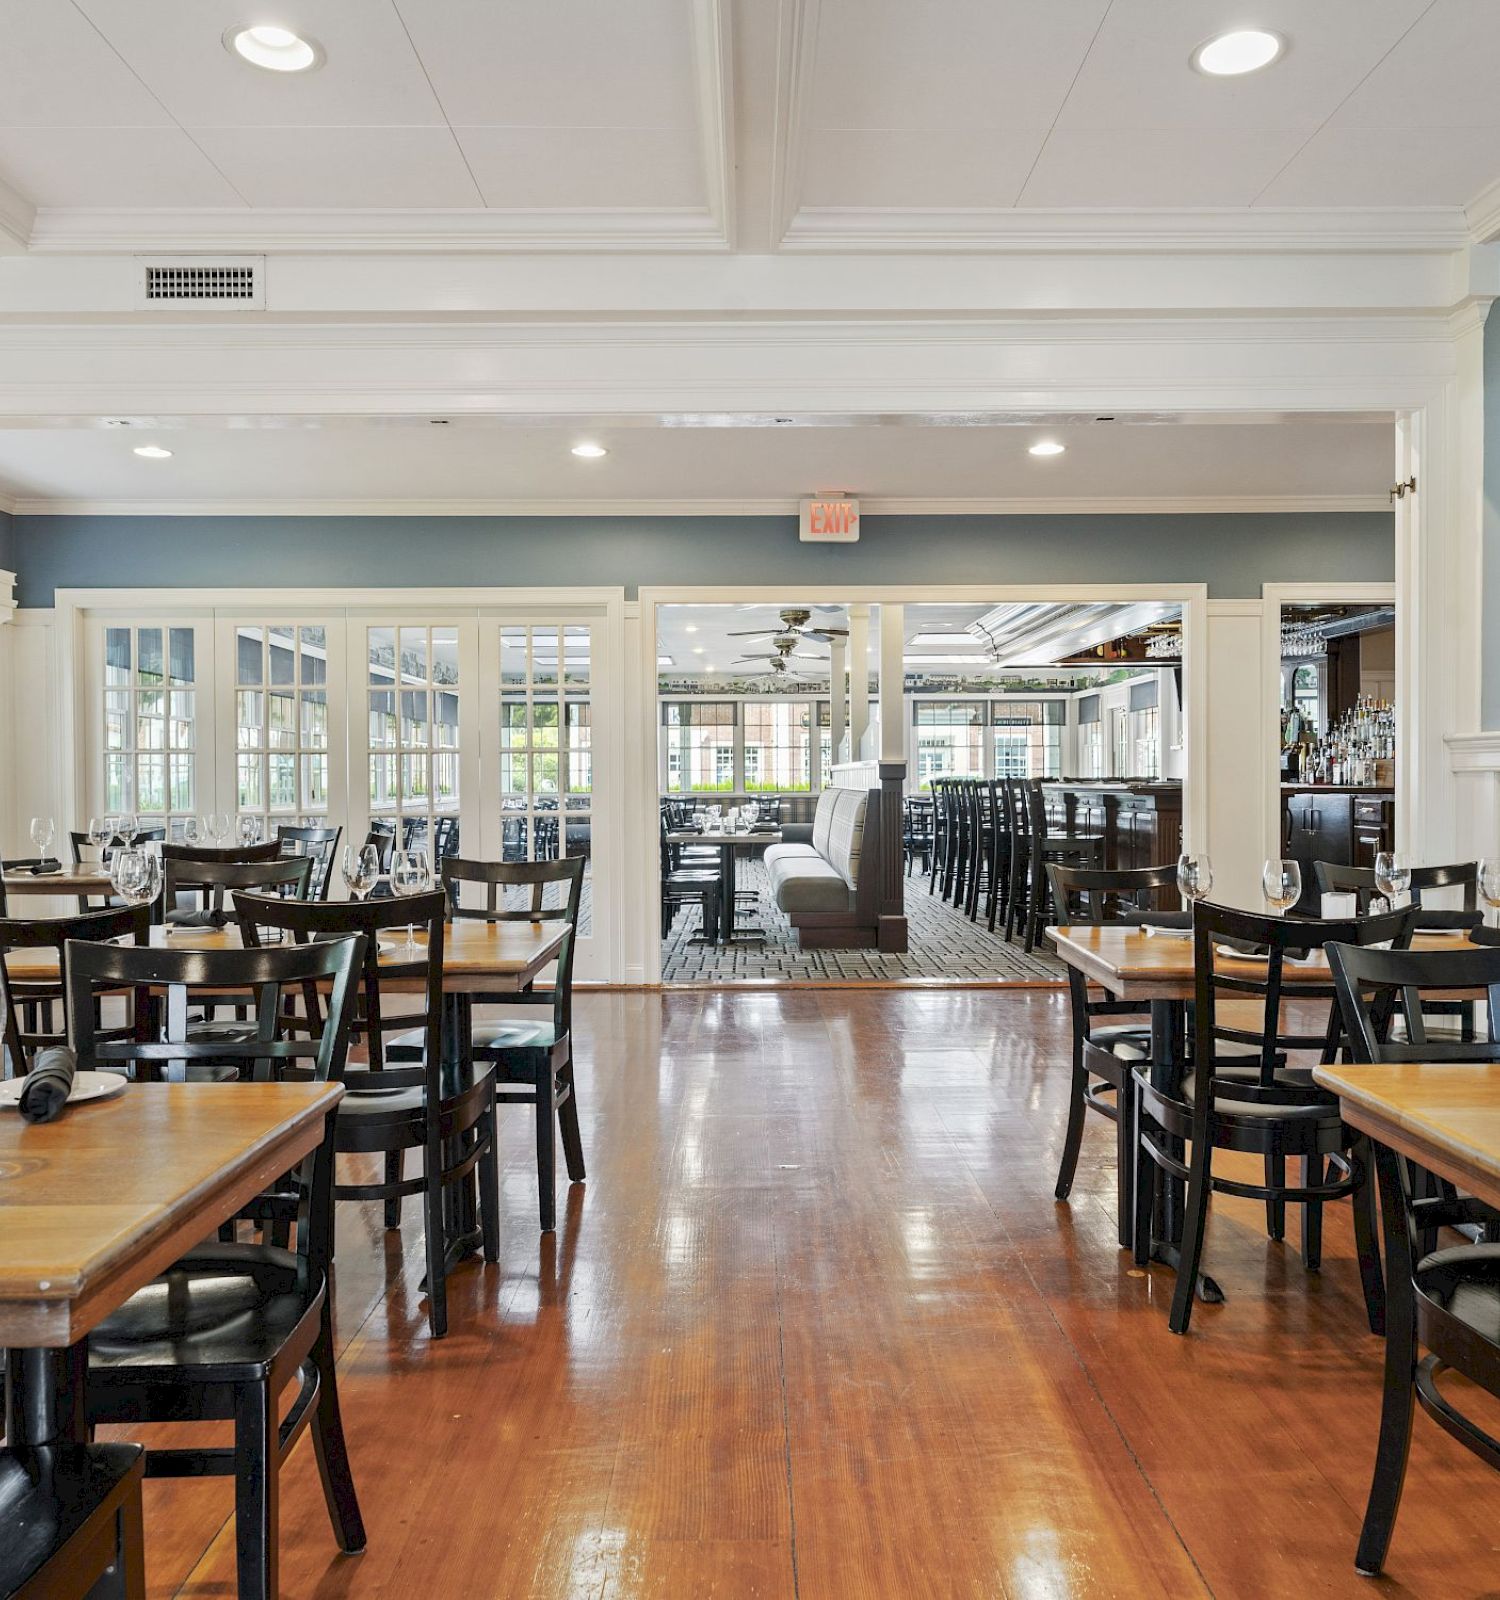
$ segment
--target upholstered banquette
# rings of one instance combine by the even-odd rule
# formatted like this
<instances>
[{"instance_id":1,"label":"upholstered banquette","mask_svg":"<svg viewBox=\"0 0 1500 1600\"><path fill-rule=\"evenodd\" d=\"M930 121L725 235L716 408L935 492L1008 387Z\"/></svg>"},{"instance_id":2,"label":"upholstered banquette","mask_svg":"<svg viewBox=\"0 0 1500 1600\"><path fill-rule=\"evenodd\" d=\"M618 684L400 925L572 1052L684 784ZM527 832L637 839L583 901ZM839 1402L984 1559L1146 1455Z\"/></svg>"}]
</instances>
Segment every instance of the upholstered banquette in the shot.
<instances>
[{"instance_id":1,"label":"upholstered banquette","mask_svg":"<svg viewBox=\"0 0 1500 1600\"><path fill-rule=\"evenodd\" d=\"M876 909L874 889L876 851L878 847L879 791L834 787L821 793L811 825L782 824L782 841L766 850L765 861L774 903L788 915L804 948L862 947L875 944L879 920Z\"/></svg>"}]
</instances>

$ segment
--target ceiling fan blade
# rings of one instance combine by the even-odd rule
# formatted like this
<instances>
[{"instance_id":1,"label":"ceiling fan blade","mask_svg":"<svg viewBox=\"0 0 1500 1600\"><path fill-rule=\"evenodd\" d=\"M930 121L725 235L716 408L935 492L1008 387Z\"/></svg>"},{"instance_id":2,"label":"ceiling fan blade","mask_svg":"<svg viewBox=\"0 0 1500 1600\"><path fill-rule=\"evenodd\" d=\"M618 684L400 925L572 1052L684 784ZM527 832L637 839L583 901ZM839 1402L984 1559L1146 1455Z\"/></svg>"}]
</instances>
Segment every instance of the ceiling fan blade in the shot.
<instances>
[{"instance_id":1,"label":"ceiling fan blade","mask_svg":"<svg viewBox=\"0 0 1500 1600\"><path fill-rule=\"evenodd\" d=\"M732 631L726 635L729 637L745 637L752 638L775 637L779 630L767 628L769 629Z\"/></svg>"},{"instance_id":2,"label":"ceiling fan blade","mask_svg":"<svg viewBox=\"0 0 1500 1600\"><path fill-rule=\"evenodd\" d=\"M850 630L832 627L799 629L804 638L830 644L835 638L847 638Z\"/></svg>"}]
</instances>

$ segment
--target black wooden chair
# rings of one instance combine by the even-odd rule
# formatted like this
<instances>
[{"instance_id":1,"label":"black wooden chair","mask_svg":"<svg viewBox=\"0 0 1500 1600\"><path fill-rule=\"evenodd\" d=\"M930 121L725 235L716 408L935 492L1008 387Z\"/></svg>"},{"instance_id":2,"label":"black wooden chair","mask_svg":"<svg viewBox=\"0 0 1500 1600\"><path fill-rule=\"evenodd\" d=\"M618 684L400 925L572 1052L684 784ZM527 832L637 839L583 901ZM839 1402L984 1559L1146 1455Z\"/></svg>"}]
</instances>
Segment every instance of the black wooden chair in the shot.
<instances>
[{"instance_id":1,"label":"black wooden chair","mask_svg":"<svg viewBox=\"0 0 1500 1600\"><path fill-rule=\"evenodd\" d=\"M450 1241L444 1217L444 1199L477 1172L484 1258L498 1261L499 1185L492 1069L473 1069L464 1038L452 1035L451 1060L445 1057L445 1009L442 988L445 894L437 889L415 897L357 902L299 901L237 893L233 899L245 942L258 946L264 929L282 930L298 944L357 932L366 939L358 995L349 1023L352 1038L366 1047L368 1063L345 1072L346 1094L338 1110L335 1145L340 1154L382 1156L383 1178L367 1183L334 1183L337 1200L384 1202L386 1227L399 1227L401 1200L418 1195L423 1201L429 1329L435 1339L447 1332L446 1278L453 1249L465 1241ZM422 1010L388 1014L383 1006L385 985L420 983ZM410 959L399 941L382 953L378 939L414 923L425 936ZM311 1026L320 1026L320 1000L315 990L307 989L301 998ZM406 1151L420 1151L421 1171L409 1179L401 1167ZM398 1055L388 1035L415 1023L420 1029L403 1034L410 1047Z\"/></svg>"},{"instance_id":2,"label":"black wooden chair","mask_svg":"<svg viewBox=\"0 0 1500 1600\"><path fill-rule=\"evenodd\" d=\"M56 1020L52 1009L63 1002L63 949L70 940L109 941L129 937L142 946L149 941L150 906L89 911L68 917L29 919L0 919L0 1003L3 1007L3 1043L13 1077L27 1074L37 1053L48 1047L68 1043L65 1031L53 1031ZM58 977L55 983L13 982L10 976L8 956L17 950L53 950L58 962ZM130 1031L145 1020L144 1016L131 1021Z\"/></svg>"},{"instance_id":3,"label":"black wooden chair","mask_svg":"<svg viewBox=\"0 0 1500 1600\"><path fill-rule=\"evenodd\" d=\"M338 848L343 829L339 826L322 826L277 824L276 839L282 855L287 857L306 856L315 862L310 889L304 898L328 899L334 871L338 858Z\"/></svg>"},{"instance_id":4,"label":"black wooden chair","mask_svg":"<svg viewBox=\"0 0 1500 1600\"><path fill-rule=\"evenodd\" d=\"M1068 1121L1055 1189L1056 1198L1066 1201L1071 1191L1088 1111L1095 1111L1115 1124L1120 1247L1130 1248L1133 1240L1136 1126L1133 1064L1149 1060L1152 1046L1151 1022L1139 1002L1090 997L1084 973L1068 965L1072 1027L1072 1067ZM1066 924L1118 922L1134 912L1133 921L1148 916L1156 890L1176 885L1176 865L1129 870L1082 869L1053 864L1048 867L1058 919ZM1102 1022L1098 1019L1127 1017L1133 1020Z\"/></svg>"},{"instance_id":5,"label":"black wooden chair","mask_svg":"<svg viewBox=\"0 0 1500 1600\"><path fill-rule=\"evenodd\" d=\"M933 842L929 873L928 894L939 893L939 885L946 881L947 863L951 840L951 831L946 796L947 778L932 777L928 787L932 803Z\"/></svg>"},{"instance_id":6,"label":"black wooden chair","mask_svg":"<svg viewBox=\"0 0 1500 1600\"><path fill-rule=\"evenodd\" d=\"M1462 888L1462 905L1458 912L1439 912L1440 917L1468 914L1478 915L1477 887L1478 861L1468 862L1411 868L1410 892L1413 904L1422 908L1424 893L1435 889ZM1361 913L1367 911L1370 900L1380 893L1373 869L1318 861L1313 864L1316 883L1320 893L1351 892L1357 894Z\"/></svg>"},{"instance_id":7,"label":"black wooden chair","mask_svg":"<svg viewBox=\"0 0 1500 1600\"><path fill-rule=\"evenodd\" d=\"M1420 1173L1389 1148L1375 1144L1385 1252L1388 1328L1382 1413L1376 1463L1356 1558L1357 1570L1373 1577L1383 1568L1403 1489L1414 1409L1417 1403L1440 1427L1491 1466L1500 1469L1500 1440L1458 1406L1461 1397L1438 1382L1449 1369L1492 1396L1500 1397L1500 1244L1495 1243L1496 1212L1444 1184L1436 1194L1419 1192ZM1500 948L1441 951L1380 950L1337 945L1329 948L1329 958L1353 1058L1358 1062L1474 1063L1500 1061ZM1484 990L1488 1020L1484 1038L1457 1042L1427 1038L1422 1018L1431 1001L1446 1002ZM1440 1227L1480 1228L1488 1242L1436 1249L1436 1232ZM1390 1038L1390 1021L1404 1013L1406 1037L1397 1043ZM1418 1345L1429 1351L1419 1361Z\"/></svg>"},{"instance_id":8,"label":"black wooden chair","mask_svg":"<svg viewBox=\"0 0 1500 1600\"><path fill-rule=\"evenodd\" d=\"M280 856L280 846L275 843L250 848L260 853L248 860L205 859L203 852L170 846L163 847L163 891L159 902L165 922L205 915L232 921L232 911L225 908L225 892L266 891L307 900L316 862L312 856ZM179 903L184 894L198 896L198 906L182 907Z\"/></svg>"},{"instance_id":9,"label":"black wooden chair","mask_svg":"<svg viewBox=\"0 0 1500 1600\"><path fill-rule=\"evenodd\" d=\"M0 1541L0 1595L15 1600L145 1600L142 1483L146 1453L139 1445L62 1443L33 1447L14 1442L0 1449L0 1504L5 1516L5 1538Z\"/></svg>"},{"instance_id":10,"label":"black wooden chair","mask_svg":"<svg viewBox=\"0 0 1500 1600\"><path fill-rule=\"evenodd\" d=\"M1212 1191L1265 1202L1270 1236L1280 1239L1288 1202L1303 1206L1302 1256L1308 1271L1321 1265L1321 1205L1352 1196L1356 1242L1371 1328L1379 1332L1382 1311L1373 1199L1365 1139L1342 1122L1337 1098L1313 1084L1309 1067L1288 1064L1287 1050L1316 1052L1322 1061L1334 1060L1342 1038L1333 1006L1322 1035L1296 1035L1283 1026L1284 962L1332 943L1408 942L1412 915L1409 909L1377 917L1331 920L1271 917L1199 901L1193 912L1195 996L1189 1068L1178 1086L1155 1084L1149 1070L1135 1069L1140 1161L1136 1183L1135 1257L1144 1266L1149 1255L1151 1165L1188 1182L1183 1237L1169 1324L1174 1333L1188 1332ZM1264 1182L1231 1179L1212 1170L1215 1149L1258 1154L1265 1164ZM1331 979L1328 984L1297 984L1295 999L1332 1000ZM1218 951L1225 941L1265 956L1231 959ZM1290 1156L1302 1163L1302 1182L1288 1183L1284 1164ZM1240 1020L1234 998L1250 997L1252 1020ZM1191 1144L1186 1162L1169 1145L1180 1139ZM1256 1050L1248 1064L1242 1047Z\"/></svg>"},{"instance_id":11,"label":"black wooden chair","mask_svg":"<svg viewBox=\"0 0 1500 1600\"><path fill-rule=\"evenodd\" d=\"M924 797L906 797L903 803L903 857L906 874L910 876L914 865L920 860L923 874L930 869L933 846L933 805Z\"/></svg>"},{"instance_id":12,"label":"black wooden chair","mask_svg":"<svg viewBox=\"0 0 1500 1600\"><path fill-rule=\"evenodd\" d=\"M332 1297L332 1116L325 1137L283 1187L251 1210L295 1230L295 1247L222 1241L197 1246L90 1332L86 1407L89 1425L233 1421L233 1448L147 1448L147 1477L234 1477L239 1596L271 1597L278 1593L278 1475L300 1434L310 1426L330 1517L341 1549L357 1554L366 1542L346 1449L336 1387ZM227 1047L193 1045L182 1026L191 990L229 988L258 994L258 1036L235 1047L248 1073L267 1080L289 1075L299 1059L319 1081L338 1081L344 1072L354 989L364 941L352 938L271 950L168 950L71 941L65 949L65 973L70 1037L81 1069L159 1069L172 1078L198 1051ZM164 1038L102 1039L95 1027L94 997L101 988L166 989ZM283 1026L281 996L318 983L330 986L329 1021L316 1037L292 1037ZM295 1379L300 1386L283 1420L279 1399Z\"/></svg>"},{"instance_id":13,"label":"black wooden chair","mask_svg":"<svg viewBox=\"0 0 1500 1600\"><path fill-rule=\"evenodd\" d=\"M661 936L663 940L669 937L676 911L684 905L696 903L700 908L701 941L708 943L717 943L724 885L721 867L715 851L713 860L697 864L682 863L673 846L668 843L666 817L662 814L660 851L661 857Z\"/></svg>"},{"instance_id":14,"label":"black wooden chair","mask_svg":"<svg viewBox=\"0 0 1500 1600\"><path fill-rule=\"evenodd\" d=\"M1025 928L1024 949L1029 955L1041 940L1043 927L1047 924L1050 892L1046 869L1053 864L1099 869L1103 867L1103 836L1052 832L1048 818L1045 794L1040 780L1018 780L1014 785L1021 801L1019 815L1025 839Z\"/></svg>"},{"instance_id":15,"label":"black wooden chair","mask_svg":"<svg viewBox=\"0 0 1500 1600\"><path fill-rule=\"evenodd\" d=\"M470 1047L476 1063L494 1063L496 1101L534 1106L540 1222L543 1233L555 1230L555 1131L560 1132L569 1182L582 1183L586 1177L577 1108L571 1027L572 981L585 863L578 857L564 857L553 861L529 863L485 862L452 857L442 863L442 882L449 896L450 916L496 922L568 922L569 928L557 958L551 985L533 985L522 992L472 996L471 1004L495 1004L545 1009L537 1021L471 1022ZM461 896L464 884L484 886L483 907L463 906ZM504 905L506 890L520 891L524 905ZM548 903L548 887L557 890L555 901Z\"/></svg>"}]
</instances>

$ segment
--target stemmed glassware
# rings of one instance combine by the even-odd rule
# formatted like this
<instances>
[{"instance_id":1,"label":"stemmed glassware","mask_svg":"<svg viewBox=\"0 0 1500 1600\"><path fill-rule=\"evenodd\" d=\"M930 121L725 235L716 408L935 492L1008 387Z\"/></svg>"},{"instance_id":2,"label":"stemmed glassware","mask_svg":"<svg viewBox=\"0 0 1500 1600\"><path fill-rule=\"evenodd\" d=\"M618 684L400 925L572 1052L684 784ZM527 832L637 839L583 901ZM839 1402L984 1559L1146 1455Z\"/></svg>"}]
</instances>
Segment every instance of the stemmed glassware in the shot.
<instances>
[{"instance_id":1,"label":"stemmed glassware","mask_svg":"<svg viewBox=\"0 0 1500 1600\"><path fill-rule=\"evenodd\" d=\"M210 842L215 846L221 846L228 842L230 831L230 819L228 813L205 813L203 820L203 828Z\"/></svg>"},{"instance_id":2,"label":"stemmed glassware","mask_svg":"<svg viewBox=\"0 0 1500 1600\"><path fill-rule=\"evenodd\" d=\"M415 849L395 852L392 859L391 880L392 891L398 896L405 898L424 893L431 889L433 881L431 865L426 850ZM413 924L408 923L405 950L415 953L416 947Z\"/></svg>"},{"instance_id":3,"label":"stemmed glassware","mask_svg":"<svg viewBox=\"0 0 1500 1600\"><path fill-rule=\"evenodd\" d=\"M374 845L359 846L347 843L342 852L341 872L346 889L353 901L361 901L366 899L378 880L380 871L379 852Z\"/></svg>"},{"instance_id":4,"label":"stemmed glassware","mask_svg":"<svg viewBox=\"0 0 1500 1600\"><path fill-rule=\"evenodd\" d=\"M1374 874L1377 887L1394 909L1396 898L1407 893L1411 882L1411 867L1409 859L1405 854L1392 851L1377 853L1374 863Z\"/></svg>"},{"instance_id":5,"label":"stemmed glassware","mask_svg":"<svg viewBox=\"0 0 1500 1600\"><path fill-rule=\"evenodd\" d=\"M238 831L240 843L247 846L257 843L260 837L260 819L253 815L246 814L239 817Z\"/></svg>"},{"instance_id":6,"label":"stemmed glassware","mask_svg":"<svg viewBox=\"0 0 1500 1600\"><path fill-rule=\"evenodd\" d=\"M1485 923L1493 927L1498 922L1495 913L1500 912L1500 856L1482 858L1477 865L1477 888L1479 897L1486 907Z\"/></svg>"},{"instance_id":7,"label":"stemmed glassware","mask_svg":"<svg viewBox=\"0 0 1500 1600\"><path fill-rule=\"evenodd\" d=\"M40 859L45 864L55 835L55 822L50 816L37 816L30 819L30 836Z\"/></svg>"},{"instance_id":8,"label":"stemmed glassware","mask_svg":"<svg viewBox=\"0 0 1500 1600\"><path fill-rule=\"evenodd\" d=\"M1207 895L1213 885L1213 869L1208 855L1203 853L1184 853L1178 857L1177 882L1181 896L1191 904Z\"/></svg>"},{"instance_id":9,"label":"stemmed glassware","mask_svg":"<svg viewBox=\"0 0 1500 1600\"><path fill-rule=\"evenodd\" d=\"M1268 906L1279 915L1284 915L1287 909L1300 899L1303 889L1300 862L1288 859L1269 859L1264 864L1262 876L1263 893Z\"/></svg>"},{"instance_id":10,"label":"stemmed glassware","mask_svg":"<svg viewBox=\"0 0 1500 1600\"><path fill-rule=\"evenodd\" d=\"M87 826L87 837L89 845L96 853L98 860L103 863L111 836L110 817L90 816Z\"/></svg>"},{"instance_id":11,"label":"stemmed glassware","mask_svg":"<svg viewBox=\"0 0 1500 1600\"><path fill-rule=\"evenodd\" d=\"M148 904L155 900L162 887L161 861L157 852L142 848L126 847L115 850L111 859L110 871L111 883L117 895L131 907Z\"/></svg>"},{"instance_id":12,"label":"stemmed glassware","mask_svg":"<svg viewBox=\"0 0 1500 1600\"><path fill-rule=\"evenodd\" d=\"M130 813L123 813L118 817L117 828L117 834L123 844L133 845L140 830L138 815Z\"/></svg>"},{"instance_id":13,"label":"stemmed glassware","mask_svg":"<svg viewBox=\"0 0 1500 1600\"><path fill-rule=\"evenodd\" d=\"M187 816L182 823L182 842L190 848L198 848L202 842L202 829L199 819L195 816Z\"/></svg>"}]
</instances>

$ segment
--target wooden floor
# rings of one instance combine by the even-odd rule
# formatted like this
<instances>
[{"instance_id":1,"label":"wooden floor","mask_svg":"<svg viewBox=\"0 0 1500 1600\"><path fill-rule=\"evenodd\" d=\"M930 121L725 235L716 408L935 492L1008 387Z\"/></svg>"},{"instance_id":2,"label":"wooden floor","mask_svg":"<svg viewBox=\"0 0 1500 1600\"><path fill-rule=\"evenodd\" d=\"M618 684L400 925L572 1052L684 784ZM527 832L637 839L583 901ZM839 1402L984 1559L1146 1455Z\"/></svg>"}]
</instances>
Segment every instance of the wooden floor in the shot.
<instances>
[{"instance_id":1,"label":"wooden floor","mask_svg":"<svg viewBox=\"0 0 1500 1600\"><path fill-rule=\"evenodd\" d=\"M503 1265L463 1270L453 1286L451 1336L429 1343L419 1296L420 1230L383 1234L373 1207L340 1210L339 1307L343 1409L371 1546L360 1559L337 1556L306 1441L283 1474L283 1593L289 1597L564 1600L898 1597L1070 1600L1074 1597L1496 1596L1500 1481L1419 1415L1410 1482L1386 1581L1374 1587L1351 1567L1375 1436L1381 1347L1364 1329L1345 1215L1330 1222L1326 1270L1308 1278L1292 1249L1268 1243L1256 1207L1218 1203L1206 1263L1230 1296L1224 1308L1199 1308L1187 1340L1166 1333L1167 1276L1138 1274L1114 1246L1112 1129L1091 1128L1071 1207L1051 1198L1065 1087L1065 998L1040 991L600 994L581 1002L581 1089L590 1183L572 1191L557 1236L538 1242L526 1112L508 1125ZM221 1597L235 1592L228 1483L147 1484L151 1594Z\"/></svg>"}]
</instances>

